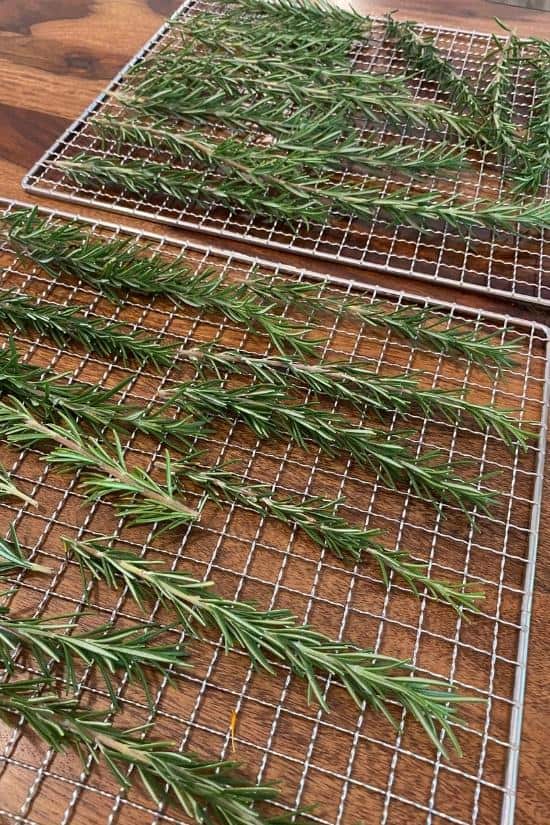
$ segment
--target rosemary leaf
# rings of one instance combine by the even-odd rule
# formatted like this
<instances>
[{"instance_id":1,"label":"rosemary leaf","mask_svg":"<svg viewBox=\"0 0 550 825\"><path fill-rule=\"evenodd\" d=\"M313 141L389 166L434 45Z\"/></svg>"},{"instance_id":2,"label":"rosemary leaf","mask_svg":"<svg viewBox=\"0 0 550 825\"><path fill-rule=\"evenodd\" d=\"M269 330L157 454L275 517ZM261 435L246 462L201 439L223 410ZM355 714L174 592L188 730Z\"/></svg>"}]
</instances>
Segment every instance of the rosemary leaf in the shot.
<instances>
[{"instance_id":1,"label":"rosemary leaf","mask_svg":"<svg viewBox=\"0 0 550 825\"><path fill-rule=\"evenodd\" d=\"M10 573L14 570L26 570L35 572L49 574L53 572L50 567L32 562L24 555L14 528L12 523L9 532L9 540L4 538L0 538L0 575Z\"/></svg>"},{"instance_id":2,"label":"rosemary leaf","mask_svg":"<svg viewBox=\"0 0 550 825\"><path fill-rule=\"evenodd\" d=\"M31 497L22 492L14 483L3 466L0 465L0 498L18 498L26 504L35 507L37 506L37 502ZM0 375L0 384L3 378Z\"/></svg>"},{"instance_id":3,"label":"rosemary leaf","mask_svg":"<svg viewBox=\"0 0 550 825\"><path fill-rule=\"evenodd\" d=\"M244 648L256 668L274 672L273 661L288 664L294 673L307 682L309 700L315 699L325 711L329 709L318 674L330 675L337 679L361 708L365 703L396 724L387 703L393 700L405 707L422 726L436 747L441 750L438 726L446 732L455 748L460 748L450 725L456 720L453 702L469 701L467 697L456 695L445 682L407 675L407 663L384 655L359 649L345 642L335 642L307 625L300 625L296 617L288 610L261 611L252 604L227 600L216 595L210 582L197 581L180 572L162 570L156 563L138 558L134 554L108 547L101 541L78 542L66 539L67 549L77 556L84 576L107 581L110 585L125 584L135 601L143 608L148 596L153 595L173 607L184 627L196 634L198 626L213 627L221 634L226 648Z\"/></svg>"}]
</instances>

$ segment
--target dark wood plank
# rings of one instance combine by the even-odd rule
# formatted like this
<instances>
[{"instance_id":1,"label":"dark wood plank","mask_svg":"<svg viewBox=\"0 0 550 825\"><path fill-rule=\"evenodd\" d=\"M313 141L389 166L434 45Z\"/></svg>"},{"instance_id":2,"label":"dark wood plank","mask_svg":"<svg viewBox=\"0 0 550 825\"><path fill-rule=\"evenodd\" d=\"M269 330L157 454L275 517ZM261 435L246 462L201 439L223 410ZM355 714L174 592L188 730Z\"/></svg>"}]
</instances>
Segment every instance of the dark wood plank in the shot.
<instances>
[{"instance_id":1,"label":"dark wood plank","mask_svg":"<svg viewBox=\"0 0 550 825\"><path fill-rule=\"evenodd\" d=\"M0 196L28 199L19 186L21 177L71 119L76 117L112 76L179 4L176 0L0 0ZM537 581L532 622L528 684L521 758L517 825L546 825L550 808L550 750L547 744L548 712L547 687L550 675L547 653L547 617L550 611L550 484L546 481L542 516ZM479 0L406 0L399 4L401 17L444 25L477 29L481 31L499 31L493 16L498 16L521 33L550 37L550 14ZM536 309L502 302L489 297L477 296L375 273L366 273L343 267L316 264L343 277L348 273L372 282L452 301L548 322L548 314ZM380 0L357 0L356 8L371 13L386 13L390 7ZM282 256L288 261L314 267L312 260L298 260L292 256ZM135 812L123 821L133 825L140 820ZM93 215L93 210L82 208L81 213ZM168 234L186 236L171 230ZM60 206L51 200L48 205Z\"/></svg>"}]
</instances>

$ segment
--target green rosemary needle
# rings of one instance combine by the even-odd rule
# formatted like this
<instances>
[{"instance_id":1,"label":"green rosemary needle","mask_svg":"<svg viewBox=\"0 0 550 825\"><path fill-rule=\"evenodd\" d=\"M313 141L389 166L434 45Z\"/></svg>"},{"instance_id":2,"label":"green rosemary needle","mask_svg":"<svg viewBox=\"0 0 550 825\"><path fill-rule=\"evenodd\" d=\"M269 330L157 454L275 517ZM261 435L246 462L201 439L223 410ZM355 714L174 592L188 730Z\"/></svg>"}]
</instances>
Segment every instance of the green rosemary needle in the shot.
<instances>
[{"instance_id":1,"label":"green rosemary needle","mask_svg":"<svg viewBox=\"0 0 550 825\"><path fill-rule=\"evenodd\" d=\"M192 754L176 750L174 743L141 737L147 726L125 730L114 726L104 718L104 714L83 709L74 699L43 692L49 682L34 679L0 684L0 716L11 724L21 717L48 746L57 752L64 752L70 748L76 751L84 763L85 756L104 763L123 788L128 789L131 785L127 768L132 766L145 791L156 805L160 805L168 796L180 806L184 814L200 825L285 825L284 820L264 817L252 804L277 799L277 790L266 785L251 785L235 773L236 763L212 760L204 761ZM296 820L288 818L286 825Z\"/></svg>"},{"instance_id":2,"label":"green rosemary needle","mask_svg":"<svg viewBox=\"0 0 550 825\"><path fill-rule=\"evenodd\" d=\"M495 500L493 493L459 477L440 450L430 450L416 457L400 439L388 437L388 433L368 427L353 426L347 418L336 412L326 412L314 404L286 403L285 393L275 386L263 386L257 389L254 385L227 389L221 381L214 380L200 385L190 382L180 384L169 397L169 403L179 405L189 412L196 412L201 416L234 417L241 421L261 439L284 437L290 438L303 448L312 441L330 456L340 452L348 454L361 465L366 466L381 476L385 483L393 489L405 480L420 498L436 501L444 500L453 502L463 509L475 505L485 512Z\"/></svg>"},{"instance_id":3,"label":"green rosemary needle","mask_svg":"<svg viewBox=\"0 0 550 825\"><path fill-rule=\"evenodd\" d=\"M550 222L550 200L532 201L523 203L479 200L468 201L432 192L411 193L406 187L385 193L377 187L361 187L348 184L338 184L327 178L311 177L305 173L295 179L293 196L282 186L266 197L265 185L255 181L253 166L249 182L241 176L229 175L222 179L205 177L203 172L190 168L174 168L171 164L128 160L121 162L82 153L69 160L58 160L55 165L80 185L109 185L140 196L144 193L165 195L179 201L188 201L203 204L215 202L228 207L238 207L253 215L269 215L295 225L296 221L323 223L329 220L332 210L361 219L371 219L379 210L389 222L422 228L435 221L442 221L454 228L490 228L513 231L519 226L526 230L543 228ZM284 177L288 171L284 165L279 174Z\"/></svg>"},{"instance_id":4,"label":"green rosemary needle","mask_svg":"<svg viewBox=\"0 0 550 825\"><path fill-rule=\"evenodd\" d=\"M110 585L125 584L135 601L143 608L148 595L153 594L174 609L183 625L193 633L197 634L197 626L212 627L221 633L226 649L243 647L255 667L274 673L272 661L283 663L307 683L309 700L315 699L324 710L329 710L318 674L330 675L337 679L361 708L365 703L396 724L387 703L393 700L405 707L422 726L436 747L440 749L438 725L446 732L455 748L460 748L450 725L454 720L454 701L468 701L468 697L456 696L444 682L406 675L407 663L379 654L359 649L345 642L335 642L307 625L300 625L296 617L288 610L261 611L252 604L227 600L212 592L210 583L189 578L184 573L159 569L157 563L138 558L134 554L108 547L105 543L97 540L82 542L66 539L67 549L77 557L84 575L107 581Z\"/></svg>"},{"instance_id":5,"label":"green rosemary needle","mask_svg":"<svg viewBox=\"0 0 550 825\"><path fill-rule=\"evenodd\" d=\"M49 574L53 571L50 567L32 562L24 555L14 528L12 523L9 532L9 540L4 538L0 538L0 575L10 573L15 570L26 570L34 572Z\"/></svg>"},{"instance_id":6,"label":"green rosemary needle","mask_svg":"<svg viewBox=\"0 0 550 825\"><path fill-rule=\"evenodd\" d=\"M135 358L142 363L149 363L158 368L171 366L177 354L177 346L160 343L156 338L150 338L128 328L124 323L110 322L98 317L90 317L86 315L86 308L76 305L69 306L36 300L27 296L10 291L0 292L0 325L8 329L14 327L19 330L30 330L40 335L47 335L59 346L63 346L67 340L72 340L103 357L118 357L124 363Z\"/></svg>"},{"instance_id":7,"label":"green rosemary needle","mask_svg":"<svg viewBox=\"0 0 550 825\"><path fill-rule=\"evenodd\" d=\"M93 501L112 496L116 497L116 508L119 515L135 525L156 524L165 529L178 527L198 518L199 513L186 506L177 495L174 485L169 452L165 457L165 486L155 480L144 470L138 467L128 468L121 443L116 433L112 433L112 443L108 448L94 439L85 437L73 419L63 412L59 414L59 423L43 423L20 401L13 399L8 402L0 402L0 434L10 442L29 447L37 444L52 443L58 446L50 449L45 460L50 464L69 471L83 470L84 474L80 485L86 495Z\"/></svg>"},{"instance_id":8,"label":"green rosemary needle","mask_svg":"<svg viewBox=\"0 0 550 825\"><path fill-rule=\"evenodd\" d=\"M145 667L155 669L163 673L170 665L178 668L189 667L184 663L185 651L177 645L157 645L151 644L167 631L161 627L136 624L120 629L114 629L109 625L103 625L91 631L74 633L74 621L78 615L58 616L47 618L14 618L0 607L0 663L10 674L14 670L12 657L19 644L35 659L43 675L47 678L52 662L62 665L64 677L74 691L78 682L76 664L78 659L86 666L94 666L99 670L107 688L112 703L117 704L115 673L121 670L140 683L148 697L150 692Z\"/></svg>"},{"instance_id":9,"label":"green rosemary needle","mask_svg":"<svg viewBox=\"0 0 550 825\"><path fill-rule=\"evenodd\" d=\"M0 498L18 498L26 504L35 507L37 506L37 503L32 497L28 496L17 487L9 476L4 467L0 465Z\"/></svg>"}]
</instances>

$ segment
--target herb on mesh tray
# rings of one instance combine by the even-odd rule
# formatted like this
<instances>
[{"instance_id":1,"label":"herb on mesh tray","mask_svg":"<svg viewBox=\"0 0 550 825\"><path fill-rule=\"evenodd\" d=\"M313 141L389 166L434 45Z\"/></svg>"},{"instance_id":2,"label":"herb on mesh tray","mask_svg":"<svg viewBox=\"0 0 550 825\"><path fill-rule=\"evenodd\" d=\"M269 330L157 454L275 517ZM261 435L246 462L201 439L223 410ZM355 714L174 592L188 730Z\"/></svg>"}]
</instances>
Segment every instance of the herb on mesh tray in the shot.
<instances>
[{"instance_id":1,"label":"herb on mesh tray","mask_svg":"<svg viewBox=\"0 0 550 825\"><path fill-rule=\"evenodd\" d=\"M241 13L245 12L265 17L271 25L279 25L285 28L289 27L289 21L292 21L292 28L303 28L309 32L325 32L328 26L341 25L344 31L352 31L356 37L370 27L369 20L350 8L344 9L334 5L330 0L227 0L227 5L237 7Z\"/></svg>"},{"instance_id":2,"label":"herb on mesh tray","mask_svg":"<svg viewBox=\"0 0 550 825\"><path fill-rule=\"evenodd\" d=\"M514 169L515 184L514 191L523 192L536 192L544 183L550 171L550 44L542 41L535 41L536 50L535 55L530 58L531 68L530 80L534 85L536 97L532 107L529 124L526 136L525 152L529 157L529 161L525 163L518 169Z\"/></svg>"},{"instance_id":3,"label":"herb on mesh tray","mask_svg":"<svg viewBox=\"0 0 550 825\"><path fill-rule=\"evenodd\" d=\"M25 570L42 573L51 573L52 569L47 566L32 562L24 555L14 528L12 523L9 533L9 539L0 538L0 575L10 573L14 570Z\"/></svg>"},{"instance_id":4,"label":"herb on mesh tray","mask_svg":"<svg viewBox=\"0 0 550 825\"><path fill-rule=\"evenodd\" d=\"M75 276L100 289L111 299L115 299L121 290L127 289L149 295L166 295L177 303L219 311L235 322L264 333L279 352L291 351L302 356L313 355L317 341L311 338L311 329L306 325L293 322L271 312L272 304L262 304L247 288L246 283L230 282L210 267L194 272L180 258L170 262L156 253L144 258L143 247L126 240L104 241L87 237L76 223L50 223L39 216L35 210L14 211L0 219L9 226L8 241L17 251L28 256L55 277L61 271ZM61 327L65 322L64 308L47 304L50 314L44 318L42 307L36 308L20 298L11 296L0 302L0 320L4 311L13 323L13 304L24 313L24 323L42 324L41 329L50 333L46 325L57 320ZM152 342L133 333L129 342L125 331L121 349L124 358L137 357L142 359L142 350L134 350L134 342L144 347L145 357L158 364L157 347L146 346ZM111 323L106 331L101 326L102 322L94 319L103 347L102 354L117 354L107 350L111 348L110 331L114 332L118 343L120 333ZM93 334L75 316L79 310L71 308L65 328L88 336ZM167 365L174 359L174 350L166 349ZM162 350L158 357L163 360Z\"/></svg>"},{"instance_id":5,"label":"herb on mesh tray","mask_svg":"<svg viewBox=\"0 0 550 825\"><path fill-rule=\"evenodd\" d=\"M219 500L235 501L263 515L275 518L285 523L297 525L318 545L325 546L340 558L351 558L357 561L365 550L377 563L385 584L389 584L389 574L393 573L403 579L416 594L422 587L434 597L458 610L463 607L476 608L475 602L483 597L482 593L469 591L460 584L429 577L425 564L414 562L405 552L391 551L379 542L381 535L378 529L365 529L351 524L337 514L336 507L344 501L332 501L316 497L293 498L276 496L268 485L253 483L243 484L242 479L222 466L206 468L195 465L187 460L178 464L176 469L183 477L196 483L212 497Z\"/></svg>"},{"instance_id":6,"label":"herb on mesh tray","mask_svg":"<svg viewBox=\"0 0 550 825\"><path fill-rule=\"evenodd\" d=\"M0 608L0 664L10 673L14 672L13 655L20 644L35 659L43 675L47 677L52 663L61 664L65 678L74 691L77 687L78 679L76 665L78 660L86 666L95 666L101 674L113 703L117 704L115 673L121 670L139 683L150 700L150 693L145 668L152 668L163 673L169 666L188 667L184 661L185 651L178 645L152 644L167 631L163 627L134 624L117 630L108 625L102 625L90 631L74 632L74 620L79 617L75 615L41 618L17 618L10 616L5 608Z\"/></svg>"},{"instance_id":7,"label":"herb on mesh tray","mask_svg":"<svg viewBox=\"0 0 550 825\"><path fill-rule=\"evenodd\" d=\"M73 418L64 413L59 415L59 423L44 424L20 401L13 399L8 402L0 402L0 434L11 443L16 443L24 447L51 443L58 445L49 451L46 459L48 463L66 471L83 470L83 478L79 486L92 501L114 496L116 500L116 509L119 515L135 525L156 524L165 529L178 527L196 519L200 515L182 502L174 485L169 452L165 453L165 484L161 484L140 467L128 467L121 443L116 433L112 433L112 443L106 446L95 439L84 436Z\"/></svg>"},{"instance_id":8,"label":"herb on mesh tray","mask_svg":"<svg viewBox=\"0 0 550 825\"><path fill-rule=\"evenodd\" d=\"M265 818L252 804L277 799L277 790L266 785L251 785L235 772L236 763L212 760L204 761L192 754L176 750L173 743L143 737L149 726L136 727L126 730L114 726L105 719L106 714L83 709L75 699L42 692L50 686L47 681L33 679L0 684L0 716L11 724L22 718L48 746L57 752L74 749L85 764L85 756L105 764L123 788L128 789L132 786L126 769L131 766L149 797L159 806L168 796L181 807L184 814L200 825L285 825L284 819ZM288 817L286 825L297 820Z\"/></svg>"},{"instance_id":9,"label":"herb on mesh tray","mask_svg":"<svg viewBox=\"0 0 550 825\"><path fill-rule=\"evenodd\" d=\"M444 682L407 675L407 662L357 648L345 642L335 642L307 625L301 625L289 610L262 611L251 604L223 599L211 591L211 583L192 579L180 572L162 570L153 562L138 558L134 554L111 548L98 541L78 542L67 540L67 548L77 556L84 574L116 586L117 582L124 583L136 602L143 607L148 595L153 595L172 607L185 627L195 634L198 626L213 627L220 632L227 649L243 647L256 667L275 672L271 660L287 663L293 671L307 682L309 698L313 698L327 711L328 705L318 673L329 674L343 685L360 707L365 703L396 724L387 703L393 700L405 707L422 726L436 747L441 748L438 726L445 731L454 747L459 751L459 745L451 727L454 717L454 702L468 701L468 697L458 696Z\"/></svg>"},{"instance_id":10,"label":"herb on mesh tray","mask_svg":"<svg viewBox=\"0 0 550 825\"><path fill-rule=\"evenodd\" d=\"M220 122L242 135L246 135L248 124L253 124L291 145L297 145L313 153L316 143L335 150L338 143L348 133L348 151L359 153L363 140L354 128L354 118L362 118L371 123L389 122L394 125L405 123L435 130L448 129L450 134L461 139L474 137L475 131L468 119L434 102L413 98L402 78L366 73L351 73L350 68L330 67L312 76L298 71L294 76L286 67L253 73L241 71L250 68L246 58L220 58L220 66L212 66L212 56L201 57L177 52L156 58L142 68L146 75L134 79L132 86L113 93L113 98L129 111L142 117L163 118L175 119L197 123Z\"/></svg>"},{"instance_id":11,"label":"herb on mesh tray","mask_svg":"<svg viewBox=\"0 0 550 825\"><path fill-rule=\"evenodd\" d=\"M522 43L516 36L512 35L504 41L493 36L493 55L488 57L482 77L485 86L483 94L483 105L488 117L488 123L484 125L483 130L490 144L501 156L509 161L513 168L521 170L530 164L531 160L525 142L525 137L521 134L514 117L513 93Z\"/></svg>"},{"instance_id":12,"label":"herb on mesh tray","mask_svg":"<svg viewBox=\"0 0 550 825\"><path fill-rule=\"evenodd\" d=\"M464 509L475 506L486 512L495 499L492 492L459 477L443 452L436 449L428 451L421 455L414 455L402 441L381 430L352 425L349 419L339 413L323 411L314 403L285 403L286 396L277 387L262 387L258 393L254 385L228 389L218 380L199 386L192 382L180 384L169 397L170 403L176 403L188 411L196 411L199 415L230 416L239 419L260 438L289 437L303 448L312 441L330 456L340 452L348 454L361 465L369 467L380 476L389 487L394 488L402 481L406 481L420 498L436 501L447 500Z\"/></svg>"},{"instance_id":13,"label":"herb on mesh tray","mask_svg":"<svg viewBox=\"0 0 550 825\"><path fill-rule=\"evenodd\" d=\"M330 312L339 316L348 315L368 327L386 329L399 336L439 352L461 356L483 367L492 363L501 368L514 366L513 357L518 348L518 341L501 341L496 334L479 334L468 323L444 325L440 318L428 310L411 307L395 307L382 300L369 301L359 295L347 296L330 293L319 294L319 285L311 282L253 276L238 287L219 279L218 275L208 269L195 272L182 256L170 262L157 254L147 253L131 239L101 240L93 238L76 222L60 224L41 217L36 210L20 209L0 217L0 222L8 226L7 238L18 252L29 257L55 277L60 270L92 284L114 300L120 292L128 290L146 295L163 295L178 303L184 303L199 308L222 311L237 321L242 318L241 295L250 323L256 311L250 304L249 292L269 305L286 304L302 307L308 312ZM290 369L289 361L281 362L284 369ZM319 373L325 367L318 365Z\"/></svg>"},{"instance_id":14,"label":"herb on mesh tray","mask_svg":"<svg viewBox=\"0 0 550 825\"><path fill-rule=\"evenodd\" d=\"M427 417L438 413L453 423L457 423L463 414L469 415L479 427L493 429L507 445L525 447L534 434L521 428L510 410L502 409L492 404L483 404L470 401L459 394L435 389L421 389L413 375L406 374L385 376L372 372L359 363L330 361L309 363L278 356L257 356L231 350L221 351L214 348L198 348L194 356L199 369L210 368L221 379L224 372L241 372L253 375L259 381L250 390L249 404L263 403L265 412L269 412L267 404L274 394L269 388L274 386L289 393L296 380L317 394L348 401L361 410L365 409L380 413L392 411L405 415L417 408ZM198 395L204 388L208 393L208 383L193 382ZM185 355L193 357L192 351L187 351ZM184 385L184 393L188 385Z\"/></svg>"},{"instance_id":15,"label":"herb on mesh tray","mask_svg":"<svg viewBox=\"0 0 550 825\"><path fill-rule=\"evenodd\" d=\"M241 477L224 467L206 467L200 464L200 453L190 453L188 442L184 441L186 453L184 462L180 462L173 468L178 475L198 485L211 499L233 501L265 516L299 527L320 547L326 548L340 558L359 561L364 551L373 557L378 564L385 581L391 571L400 576L414 589L426 587L431 594L457 607L464 605L462 588L443 582L428 579L424 565L414 563L403 553L394 553L380 544L379 530L362 528L345 520L336 510L343 500L333 500L315 496L278 496L266 485L245 482ZM60 384L54 381L52 375L17 361L17 353L12 350L8 361L0 351L0 385L10 396L32 402L34 414L39 410L43 420L51 420L60 413L79 414L81 420L92 425L134 427L148 433L154 428L149 423L147 413L136 414L127 404L119 405L103 401L101 388L83 386L76 383ZM162 420L167 420L166 430L155 429L155 435L170 438L178 431L168 424L174 419L164 419L160 416L152 416L156 429ZM202 425L195 435L204 435ZM87 398L86 403L81 402L85 394Z\"/></svg>"},{"instance_id":16,"label":"herb on mesh tray","mask_svg":"<svg viewBox=\"0 0 550 825\"><path fill-rule=\"evenodd\" d=\"M208 178L198 168L178 169L167 163L128 160L121 162L84 153L80 153L71 159L57 161L56 166L61 169L79 185L107 185L140 195L146 193L171 197L176 200L202 203L216 202L228 207L238 207L253 215L270 215L292 224L297 221L323 223L328 220L333 210L360 219L371 219L379 213L389 221L421 228L438 221L445 222L454 228L489 228L513 231L519 226L526 230L544 227L550 222L550 200L519 202L507 201L465 200L431 191L413 193L405 186L386 193L377 186L361 187L304 174L294 180L293 194L282 188L273 187L273 191L266 196L265 185L254 180L255 168L251 165L249 181L242 176L228 175L222 179ZM278 171L284 178L287 172L285 160ZM281 166L275 157L271 164Z\"/></svg>"},{"instance_id":17,"label":"herb on mesh tray","mask_svg":"<svg viewBox=\"0 0 550 825\"><path fill-rule=\"evenodd\" d=\"M450 104L459 111L468 112L472 115L483 115L483 108L479 97L475 92L468 80L457 73L451 62L444 57L439 51L431 38L424 36L419 32L416 24L408 21L396 21L389 15L386 24L386 31L389 38L394 41L396 46L405 56L412 71L421 73L426 78L437 82L440 89L448 94Z\"/></svg>"},{"instance_id":18,"label":"herb on mesh tray","mask_svg":"<svg viewBox=\"0 0 550 825\"><path fill-rule=\"evenodd\" d=\"M130 329L125 324L117 322L109 322L101 318L87 316L85 307L74 305L63 305L40 301L12 291L0 292L0 325L6 328L14 327L19 330L29 330L41 335L47 335L59 346L63 346L67 340L72 340L80 344L88 350L104 357L118 357L125 363L129 360L136 359L141 363L150 363L158 368L171 366L177 353L177 346L161 343L154 338L147 337Z\"/></svg>"},{"instance_id":19,"label":"herb on mesh tray","mask_svg":"<svg viewBox=\"0 0 550 825\"><path fill-rule=\"evenodd\" d=\"M521 338L503 341L499 332L481 334L469 322L447 324L434 311L408 306L396 307L381 300L368 301L359 295L341 297L330 293L319 294L319 286L314 283L281 279L267 282L263 279L251 279L248 286L256 293L272 300L276 298L285 304L303 304L309 312L331 312L337 315L354 317L367 327L391 330L395 335L440 353L460 356L484 368L493 365L499 368L508 368L514 366L514 356L518 350Z\"/></svg>"},{"instance_id":20,"label":"herb on mesh tray","mask_svg":"<svg viewBox=\"0 0 550 825\"><path fill-rule=\"evenodd\" d=\"M297 175L302 175L304 169L323 173L328 169L338 170L342 164L365 167L371 174L387 174L388 170L413 176L417 174L433 174L440 171L460 169L464 162L464 152L456 147L436 144L427 148L419 148L413 145L396 143L380 144L358 142L351 136L326 147L317 145L313 152L298 136L287 142L282 140L269 149L253 145L245 145L233 139L214 141L198 131L180 131L161 121L152 126L135 119L119 119L105 116L95 120L94 127L101 135L115 141L120 145L128 143L154 149L167 149L175 158L196 160L210 169L221 171L231 168L234 174L249 181L253 165L255 180L294 192L290 171L294 167ZM273 175L277 161L288 166L285 177Z\"/></svg>"},{"instance_id":21,"label":"herb on mesh tray","mask_svg":"<svg viewBox=\"0 0 550 825\"><path fill-rule=\"evenodd\" d=\"M183 357L214 370L220 379L224 372L246 372L258 380L250 390L249 403L270 412L268 405L276 398L282 400L284 391L290 397L296 381L317 394L348 401L361 410L366 409L381 415L388 412L406 415L417 409L427 416L439 414L456 425L464 415L468 416L480 427L494 430L506 445L525 448L533 434L520 427L512 412L494 405L473 402L459 394L442 390L421 388L413 374L380 375L355 362L303 362L280 356L254 356L240 351L200 349L196 352L183 350ZM30 402L35 410L40 409L47 417L59 411L78 416L94 427L105 426L129 430L136 429L161 441L179 442L186 450L191 440L208 434L207 420L197 416L198 408L194 409L194 416L174 416L162 410L155 411L128 403L119 404L115 398L131 379L126 380L108 389L78 381L67 382L66 376L21 362L12 340L9 347L0 350L0 390L22 401ZM209 380L197 379L192 383L197 392L213 388ZM164 406L170 392L164 391L161 396ZM11 489L11 481L6 482L6 495Z\"/></svg>"}]
</instances>

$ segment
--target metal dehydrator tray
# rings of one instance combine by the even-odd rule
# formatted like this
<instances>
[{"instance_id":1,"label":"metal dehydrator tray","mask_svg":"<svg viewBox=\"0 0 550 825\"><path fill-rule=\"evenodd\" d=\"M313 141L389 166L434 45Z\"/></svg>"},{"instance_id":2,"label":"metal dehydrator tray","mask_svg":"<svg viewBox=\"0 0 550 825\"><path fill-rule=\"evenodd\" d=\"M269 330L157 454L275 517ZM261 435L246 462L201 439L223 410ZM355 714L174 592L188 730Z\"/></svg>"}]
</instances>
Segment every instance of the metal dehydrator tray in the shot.
<instances>
[{"instance_id":1,"label":"metal dehydrator tray","mask_svg":"<svg viewBox=\"0 0 550 825\"><path fill-rule=\"evenodd\" d=\"M361 712L329 679L331 714L307 705L302 683L282 669L274 676L253 673L244 654L225 654L216 637L192 644L194 671L153 683L154 709L150 712L139 689L121 680L122 722L134 725L155 718L155 736L170 738L203 754L233 756L243 763L247 777L282 781L284 805L318 803L311 821L320 825L444 823L483 825L512 822L515 798L548 409L549 340L547 328L505 317L324 276L196 243L183 244L102 222L83 221L95 236L133 237L170 257L184 252L199 265L213 265L230 278L246 279L255 268L266 277L314 279L321 292L352 293L393 306L426 306L446 324L466 323L507 340L522 335L516 366L496 377L454 356L439 356L401 340L342 320L320 325L328 337L327 358L361 358L383 373L422 368L426 386L468 391L471 397L513 408L540 433L525 453L507 450L494 435L479 431L469 420L457 427L415 415L408 421L419 449L439 445L455 460L473 460L472 476L498 470L494 486L501 494L491 516L476 513L471 524L460 510L448 505L435 509L404 488L392 492L379 479L342 458L336 461L282 442L260 442L234 423L219 426L213 439L198 445L207 449L212 462L232 460L245 478L267 482L283 493L346 496L342 513L355 522L387 529L387 544L429 562L431 574L472 581L487 593L481 615L469 621L423 595L417 600L395 579L385 588L373 563L347 567L293 531L239 507L206 505L199 525L151 539L143 529L122 527L108 503L85 504L75 481L46 466L35 451L2 447L1 461L18 485L40 502L37 510L1 502L2 536L13 523L30 557L54 567L52 578L21 573L13 605L27 616L84 610L79 570L62 552L59 538L114 533L130 548L200 577L212 578L224 595L257 600L261 606L286 606L330 635L412 659L419 671L451 680L456 688L486 700L463 708L465 724L457 730L465 755L447 761L436 754L417 725L406 722L399 734L372 712ZM21 728L0 727L0 816L7 822L48 825L118 822L148 824L186 822L174 808L158 810L136 791L122 792L105 771L95 768L86 777L76 758L55 756ZM226 319L182 308L176 313L169 301L142 302L131 295L116 306L83 284L61 274L56 281L34 266L20 262L5 246L0 247L2 284L48 301L85 304L92 316L111 317L182 343L212 340L260 353L266 351L266 338L243 332ZM144 368L111 363L81 349L57 349L46 337L16 337L27 360L107 386L131 376L122 401L147 403L178 377L194 375L190 366L175 366L162 377ZM105 621L140 617L131 599L103 587L92 593L89 607L99 611ZM133 432L124 445L128 457L150 467L163 458L158 446ZM101 684L83 671L79 689L85 701L107 703ZM230 727L234 712L237 720L233 754ZM403 429L403 421L390 419L389 428ZM67 215L42 211L57 220Z\"/></svg>"},{"instance_id":2,"label":"metal dehydrator tray","mask_svg":"<svg viewBox=\"0 0 550 825\"><path fill-rule=\"evenodd\" d=\"M138 197L107 190L78 187L53 166L55 161L88 149L110 158L121 158L111 143L103 150L93 132L94 117L105 110L115 115L119 106L109 94L130 82L126 76L128 69L168 45L173 37L168 21L33 167L23 180L23 187L30 192L108 209L169 224L256 243L282 250L386 272L550 306L550 239L547 231L514 235L486 230L472 231L462 235L445 225L422 233L408 227L395 227L380 219L367 222L352 221L349 217L335 215L330 225L298 225L294 231L280 221L255 218L241 211L215 206L202 207L161 197ZM460 189L474 197L498 198L504 187L503 168L481 152L471 151L471 171L459 178L425 177L415 185L415 190L429 190L442 186L450 195ZM461 73L467 74L475 84L479 80L481 63L492 47L490 35L438 27L420 26L421 33L435 36L437 45ZM356 66L392 74L399 73L404 61L382 41L382 22L378 20L366 45L355 56ZM519 121L526 124L534 102L534 89L519 75L516 83L515 102ZM187 0L173 16L185 18L199 10L219 10L221 5L209 0ZM413 90L415 95L428 99L435 99L435 85L424 81ZM372 138L383 142L386 136L402 138L394 129L376 124ZM408 136L420 145L429 145L434 136L417 129ZM139 149L139 157L152 156L150 151ZM542 196L550 197L550 186L547 182ZM397 181L389 178L382 184L388 188Z\"/></svg>"}]
</instances>

